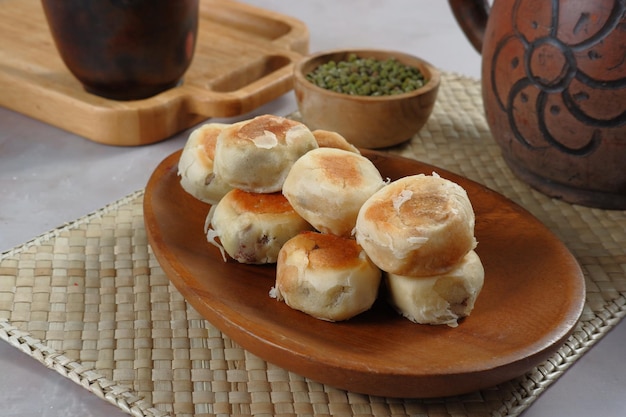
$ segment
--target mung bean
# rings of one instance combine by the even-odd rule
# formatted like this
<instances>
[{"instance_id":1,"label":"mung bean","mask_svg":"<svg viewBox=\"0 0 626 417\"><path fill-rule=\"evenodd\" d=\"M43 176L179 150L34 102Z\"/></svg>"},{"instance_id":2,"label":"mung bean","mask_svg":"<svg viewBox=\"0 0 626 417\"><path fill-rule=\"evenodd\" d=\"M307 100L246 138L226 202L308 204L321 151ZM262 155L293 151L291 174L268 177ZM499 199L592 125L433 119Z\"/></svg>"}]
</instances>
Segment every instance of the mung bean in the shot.
<instances>
[{"instance_id":1,"label":"mung bean","mask_svg":"<svg viewBox=\"0 0 626 417\"><path fill-rule=\"evenodd\" d=\"M322 88L341 93L365 96L377 96L401 94L415 90L425 85L427 81L424 76L418 68L403 64L394 58L383 60L372 58L362 58L354 54L350 54L345 61L330 61L321 65L306 75L307 80Z\"/></svg>"}]
</instances>

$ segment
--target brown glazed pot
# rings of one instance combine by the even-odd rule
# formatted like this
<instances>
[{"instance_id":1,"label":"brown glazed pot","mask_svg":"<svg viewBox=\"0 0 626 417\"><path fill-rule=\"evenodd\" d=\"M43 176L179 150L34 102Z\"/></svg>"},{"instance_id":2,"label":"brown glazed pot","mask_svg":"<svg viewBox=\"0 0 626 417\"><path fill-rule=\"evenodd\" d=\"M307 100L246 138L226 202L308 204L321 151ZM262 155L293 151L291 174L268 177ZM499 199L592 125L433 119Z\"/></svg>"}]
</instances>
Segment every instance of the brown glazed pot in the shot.
<instances>
[{"instance_id":1,"label":"brown glazed pot","mask_svg":"<svg viewBox=\"0 0 626 417\"><path fill-rule=\"evenodd\" d=\"M448 0L456 18L472 44L482 55L482 92L487 121L509 167L520 178L543 193L572 203L609 209L626 209L626 0L495 0L490 10L487 0Z\"/></svg>"},{"instance_id":2,"label":"brown glazed pot","mask_svg":"<svg viewBox=\"0 0 626 417\"><path fill-rule=\"evenodd\" d=\"M119 100L129 100L147 98L177 85L190 64L194 52L198 25L198 0L42 0L42 5L54 40L61 57L70 71L83 85L86 91L104 97Z\"/></svg>"}]
</instances>

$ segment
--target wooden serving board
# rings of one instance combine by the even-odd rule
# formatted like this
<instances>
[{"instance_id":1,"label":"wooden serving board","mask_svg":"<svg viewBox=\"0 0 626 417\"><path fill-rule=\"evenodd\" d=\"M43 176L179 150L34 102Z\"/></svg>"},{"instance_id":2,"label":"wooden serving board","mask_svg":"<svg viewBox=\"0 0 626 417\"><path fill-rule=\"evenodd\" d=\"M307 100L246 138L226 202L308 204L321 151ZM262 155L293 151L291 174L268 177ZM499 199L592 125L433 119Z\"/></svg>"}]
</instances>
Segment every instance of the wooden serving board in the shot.
<instances>
[{"instance_id":1,"label":"wooden serving board","mask_svg":"<svg viewBox=\"0 0 626 417\"><path fill-rule=\"evenodd\" d=\"M87 93L66 68L57 51L49 31L39 0L0 0L0 105L101 143L127 146L153 143L167 138L210 117L231 117L249 112L291 90L293 63L308 51L309 34L307 28L301 21L279 14L229 0L200 0L198 40L194 57L181 85L150 98L136 101L117 101L103 98Z\"/></svg>"}]
</instances>

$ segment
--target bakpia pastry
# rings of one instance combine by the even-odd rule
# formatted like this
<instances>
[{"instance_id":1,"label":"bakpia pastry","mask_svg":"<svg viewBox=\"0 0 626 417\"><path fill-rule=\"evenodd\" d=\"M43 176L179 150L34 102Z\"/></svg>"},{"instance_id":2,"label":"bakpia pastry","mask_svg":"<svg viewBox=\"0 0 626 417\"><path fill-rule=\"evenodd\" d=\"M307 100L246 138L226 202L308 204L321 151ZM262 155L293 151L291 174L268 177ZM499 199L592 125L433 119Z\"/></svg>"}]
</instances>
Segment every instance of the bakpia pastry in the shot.
<instances>
[{"instance_id":1,"label":"bakpia pastry","mask_svg":"<svg viewBox=\"0 0 626 417\"><path fill-rule=\"evenodd\" d=\"M415 323L435 325L446 324L452 327L457 327L459 319L470 315L484 282L484 270L480 259L476 252L472 250L450 271L444 274L425 277L410 277L387 273L384 278L387 289L390 304L402 315Z\"/></svg>"},{"instance_id":2,"label":"bakpia pastry","mask_svg":"<svg viewBox=\"0 0 626 417\"><path fill-rule=\"evenodd\" d=\"M283 193L298 213L319 231L346 237L351 235L355 226L358 212L363 203L373 194L386 184L379 171L369 159L357 153L335 148L318 148L307 153L295 162L283 185Z\"/></svg>"},{"instance_id":3,"label":"bakpia pastry","mask_svg":"<svg viewBox=\"0 0 626 417\"><path fill-rule=\"evenodd\" d=\"M389 184L370 197L362 206L357 217L355 233L356 240L364 249L375 264L383 270L390 273L409 276L425 276L442 274L452 269L471 250L475 248L477 243L474 236L475 217L471 203L465 190L459 185L436 174L430 175L420 174L401 178Z\"/></svg>"},{"instance_id":4,"label":"bakpia pastry","mask_svg":"<svg viewBox=\"0 0 626 417\"><path fill-rule=\"evenodd\" d=\"M222 130L217 139L215 154L214 169L216 174L232 187L255 193L270 193L280 191L284 180L295 161L309 151L318 147L316 140L310 130L302 123L281 117L270 115L263 115L241 122L236 123Z\"/></svg>"},{"instance_id":5,"label":"bakpia pastry","mask_svg":"<svg viewBox=\"0 0 626 417\"><path fill-rule=\"evenodd\" d=\"M237 189L233 189L224 196L217 205L212 206L206 219L205 230L208 242L216 245L221 251L226 261L225 252L232 258L241 263L254 264L275 263L280 249L287 240L303 231L313 229L310 225L295 212L289 203L281 193L267 193L263 194L251 193Z\"/></svg>"},{"instance_id":6,"label":"bakpia pastry","mask_svg":"<svg viewBox=\"0 0 626 417\"><path fill-rule=\"evenodd\" d=\"M215 149L217 138L221 131L229 125L221 123L207 123L193 130L183 148L178 165L178 174L180 177L180 183L183 189L190 194L201 201L211 204L217 203L232 187L228 186L223 180L215 175L214 170Z\"/></svg>"},{"instance_id":7,"label":"bakpia pastry","mask_svg":"<svg viewBox=\"0 0 626 417\"><path fill-rule=\"evenodd\" d=\"M341 149L352 152L361 154L357 147L356 147L350 143L339 133L322 129L317 129L312 131L313 136L314 136L319 147L325 147Z\"/></svg>"},{"instance_id":8,"label":"bakpia pastry","mask_svg":"<svg viewBox=\"0 0 626 417\"><path fill-rule=\"evenodd\" d=\"M269 295L283 301L290 307L322 320L337 321L347 320L371 308L377 297L382 275L380 269L373 264L359 245L352 239L316 232L304 232L290 239L280 250L277 263L276 283Z\"/></svg>"}]
</instances>

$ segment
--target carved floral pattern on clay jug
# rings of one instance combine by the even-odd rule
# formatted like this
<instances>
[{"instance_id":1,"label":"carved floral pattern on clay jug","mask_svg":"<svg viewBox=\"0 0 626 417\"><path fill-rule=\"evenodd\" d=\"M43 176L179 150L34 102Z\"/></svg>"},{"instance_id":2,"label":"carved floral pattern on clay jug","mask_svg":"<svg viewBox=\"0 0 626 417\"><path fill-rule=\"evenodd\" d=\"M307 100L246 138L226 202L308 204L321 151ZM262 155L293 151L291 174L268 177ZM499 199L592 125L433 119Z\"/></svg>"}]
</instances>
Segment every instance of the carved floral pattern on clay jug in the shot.
<instances>
[{"instance_id":1,"label":"carved floral pattern on clay jug","mask_svg":"<svg viewBox=\"0 0 626 417\"><path fill-rule=\"evenodd\" d=\"M489 17L482 41L483 68L482 73L483 98L487 120L494 137L501 147L503 156L514 173L534 187L549 195L575 203L608 208L626 208L626 0L496 0L491 10L486 9ZM474 3L474 8L479 2L449 1L454 8L454 3Z\"/></svg>"}]
</instances>

